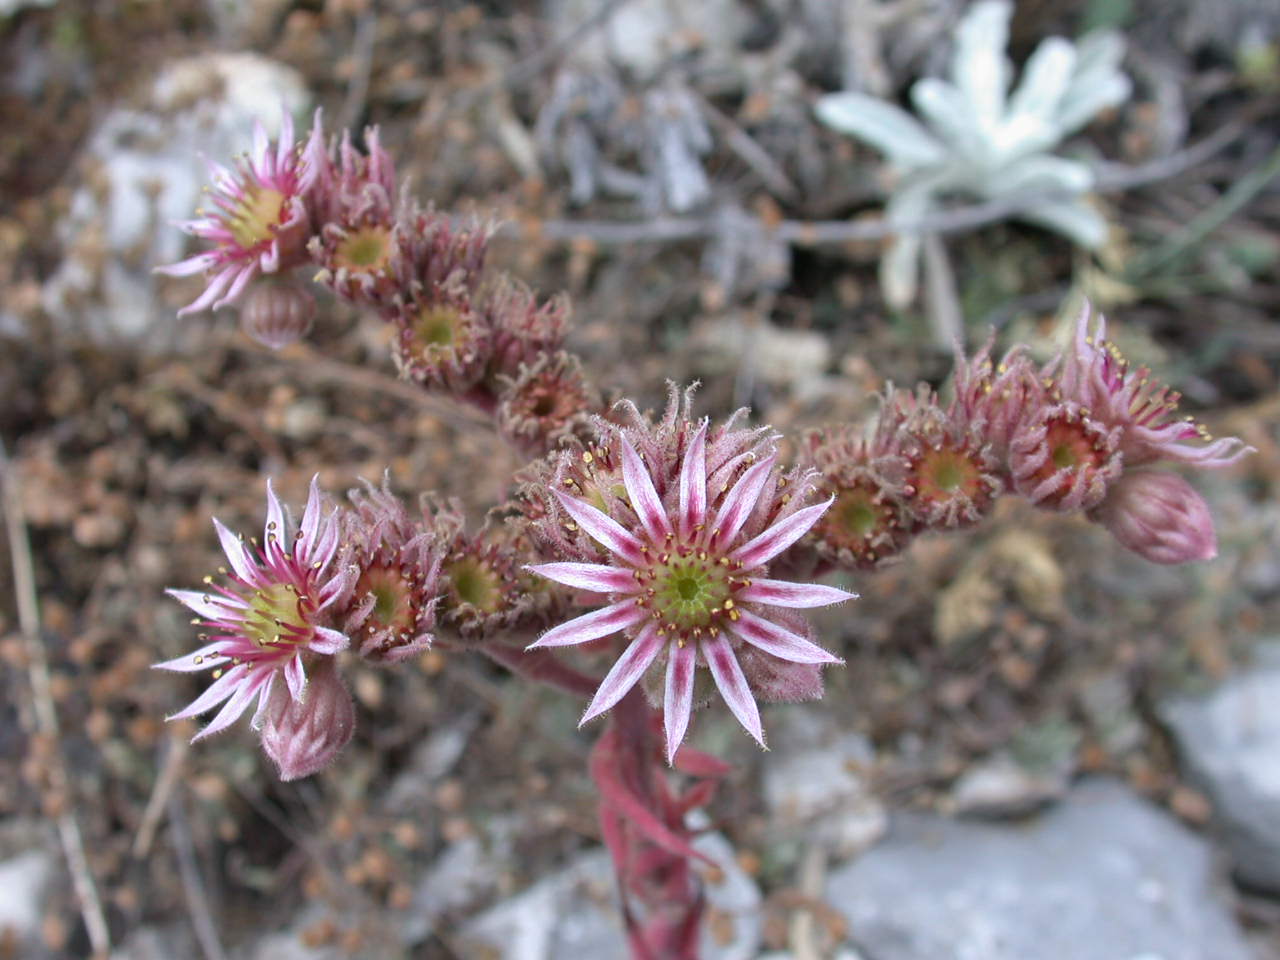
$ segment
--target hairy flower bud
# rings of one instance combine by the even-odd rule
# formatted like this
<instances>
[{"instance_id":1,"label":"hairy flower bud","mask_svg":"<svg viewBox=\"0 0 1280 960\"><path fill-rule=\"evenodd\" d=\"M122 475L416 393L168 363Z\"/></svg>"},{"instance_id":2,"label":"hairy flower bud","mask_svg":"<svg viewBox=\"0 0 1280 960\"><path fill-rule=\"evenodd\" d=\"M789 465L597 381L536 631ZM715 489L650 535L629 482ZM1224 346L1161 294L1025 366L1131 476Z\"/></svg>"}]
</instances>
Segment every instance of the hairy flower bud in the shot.
<instances>
[{"instance_id":1,"label":"hairy flower bud","mask_svg":"<svg viewBox=\"0 0 1280 960\"><path fill-rule=\"evenodd\" d=\"M311 672L304 698L300 701L292 698L278 685L273 691L267 704L261 736L263 749L277 765L282 780L289 781L312 775L327 766L351 739L355 723L354 703L338 672L334 658L326 658Z\"/></svg>"},{"instance_id":2,"label":"hairy flower bud","mask_svg":"<svg viewBox=\"0 0 1280 960\"><path fill-rule=\"evenodd\" d=\"M260 282L252 288L241 311L241 327L248 336L271 349L280 349L299 340L310 331L317 312L316 300L307 288L293 280Z\"/></svg>"},{"instance_id":3,"label":"hairy flower bud","mask_svg":"<svg viewBox=\"0 0 1280 960\"><path fill-rule=\"evenodd\" d=\"M1201 496L1181 476L1163 471L1141 470L1128 473L1113 485L1106 499L1089 514L1090 518L1106 527L1120 543L1149 561L1162 564L1175 564L1213 558L1217 554L1216 537L1209 508Z\"/></svg>"}]
</instances>

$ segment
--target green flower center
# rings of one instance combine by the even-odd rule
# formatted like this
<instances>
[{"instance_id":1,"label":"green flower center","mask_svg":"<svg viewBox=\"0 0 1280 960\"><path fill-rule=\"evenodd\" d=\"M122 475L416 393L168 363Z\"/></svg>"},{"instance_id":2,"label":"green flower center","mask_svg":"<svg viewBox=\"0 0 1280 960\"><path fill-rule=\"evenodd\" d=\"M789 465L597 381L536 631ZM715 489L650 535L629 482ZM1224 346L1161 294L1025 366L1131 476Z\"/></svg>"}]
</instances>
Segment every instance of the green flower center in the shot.
<instances>
[{"instance_id":1,"label":"green flower center","mask_svg":"<svg viewBox=\"0 0 1280 960\"><path fill-rule=\"evenodd\" d=\"M465 557L456 561L447 568L453 594L458 603L471 605L483 613L492 613L500 609L504 598L503 584L500 576L483 562L473 557Z\"/></svg>"},{"instance_id":2,"label":"green flower center","mask_svg":"<svg viewBox=\"0 0 1280 960\"><path fill-rule=\"evenodd\" d=\"M456 308L445 305L423 307L419 312L413 326L413 331L416 338L424 347L450 347L455 346L459 338L461 315Z\"/></svg>"},{"instance_id":3,"label":"green flower center","mask_svg":"<svg viewBox=\"0 0 1280 960\"><path fill-rule=\"evenodd\" d=\"M414 617L410 586L396 568L380 567L367 568L357 581L356 596L373 595L374 603L369 617L371 630L383 630L404 631L413 627Z\"/></svg>"},{"instance_id":4,"label":"green flower center","mask_svg":"<svg viewBox=\"0 0 1280 960\"><path fill-rule=\"evenodd\" d=\"M833 518L843 531L860 539L866 538L888 519L887 510L873 500L870 491L855 488L844 492L839 497L833 511Z\"/></svg>"},{"instance_id":5,"label":"green flower center","mask_svg":"<svg viewBox=\"0 0 1280 960\"><path fill-rule=\"evenodd\" d=\"M261 186L249 186L236 211L227 224L237 244L243 248L249 249L273 238L275 228L279 225L286 196L279 191Z\"/></svg>"},{"instance_id":6,"label":"green flower center","mask_svg":"<svg viewBox=\"0 0 1280 960\"><path fill-rule=\"evenodd\" d=\"M335 251L335 263L340 267L366 272L374 272L384 269L391 257L390 232L383 226L364 226L351 231L338 245Z\"/></svg>"},{"instance_id":7,"label":"green flower center","mask_svg":"<svg viewBox=\"0 0 1280 960\"><path fill-rule=\"evenodd\" d=\"M297 592L291 584L276 584L265 589L256 591L248 598L250 606L243 623L244 635L261 647L291 642L290 635L281 629L286 624L299 625L304 619L301 614Z\"/></svg>"},{"instance_id":8,"label":"green flower center","mask_svg":"<svg viewBox=\"0 0 1280 960\"><path fill-rule=\"evenodd\" d=\"M681 634L688 634L711 628L719 618L734 610L733 595L735 588L730 566L713 562L703 551L686 557L670 557L652 570L650 608L655 619L665 628Z\"/></svg>"}]
</instances>

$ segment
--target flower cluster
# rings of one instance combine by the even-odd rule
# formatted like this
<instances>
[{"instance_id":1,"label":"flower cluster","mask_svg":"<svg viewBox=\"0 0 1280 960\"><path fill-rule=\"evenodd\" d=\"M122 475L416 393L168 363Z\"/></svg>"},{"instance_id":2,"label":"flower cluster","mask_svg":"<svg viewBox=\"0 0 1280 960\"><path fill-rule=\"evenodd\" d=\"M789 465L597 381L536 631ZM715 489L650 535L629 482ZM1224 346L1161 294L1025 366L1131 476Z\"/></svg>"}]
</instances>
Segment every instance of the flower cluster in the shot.
<instances>
[{"instance_id":1,"label":"flower cluster","mask_svg":"<svg viewBox=\"0 0 1280 960\"><path fill-rule=\"evenodd\" d=\"M812 580L826 570L873 568L925 531L958 530L979 522L1004 493L1057 512L1082 512L1150 561L1170 564L1211 557L1217 548L1207 505L1181 477L1153 466L1216 467L1236 462L1249 449L1235 439L1210 440L1201 426L1176 416L1178 396L1124 361L1087 303L1062 354L1040 367L1018 347L994 362L990 343L970 359L959 353L949 401L929 387L886 390L877 416L863 428L844 423L802 436L795 465L785 465L776 433L747 425L744 410L719 423L692 416L692 392L671 388L666 410L656 419L627 401L608 403L564 345L569 311L564 297L541 299L515 279L486 272L489 226L461 225L398 194L395 166L372 128L359 149L348 135L327 143L318 119L304 144L296 144L287 119L274 145L258 127L252 155L215 175L216 210L186 226L212 248L168 269L174 273L209 272L209 288L183 313L244 299L245 329L276 347L305 332L315 311L314 297L289 274L309 263L316 283L394 327L393 354L405 378L475 406L492 418L496 432L532 461L512 478L510 497L472 529L458 504L425 498L411 510L383 482L350 492L347 505L329 509L315 482L297 528L269 486L264 539L244 541L214 521L230 566L204 590L171 592L198 615L203 646L160 667L213 673L213 683L177 717L219 710L199 738L225 729L256 702L253 724L286 779L320 769L352 735L354 716L342 666L354 657L376 665L399 664L430 648L483 651L503 664L590 696L583 723L614 709L635 690L660 717L666 759L674 764L697 706L718 697L755 740L765 742L757 702L821 697L823 667L842 661L818 643L802 610L841 603L854 595ZM560 659L571 648L584 663L610 660L602 676L579 672Z\"/></svg>"},{"instance_id":2,"label":"flower cluster","mask_svg":"<svg viewBox=\"0 0 1280 960\"><path fill-rule=\"evenodd\" d=\"M1018 347L993 364L989 345L971 359L958 359L952 400L944 406L927 387L911 394L889 389L878 417L864 433L842 426L807 435L804 456L823 476L823 488L836 499L834 508L812 534L817 553L839 566L870 567L902 548L914 532L960 528L979 519L1001 493L1016 493L1040 507L1062 512L1081 512L1107 527L1127 547L1160 564L1212 558L1217 548L1207 504L1175 474L1147 469L1159 460L1208 469L1232 464L1250 450L1236 438L1211 439L1199 423L1177 416L1178 395L1152 380L1147 368L1132 369L1105 336L1105 320L1086 303L1079 312L1070 345L1040 368Z\"/></svg>"},{"instance_id":3,"label":"flower cluster","mask_svg":"<svg viewBox=\"0 0 1280 960\"><path fill-rule=\"evenodd\" d=\"M561 545L552 552L566 559L531 566L535 573L604 605L546 631L531 648L578 646L621 635L626 646L601 683L582 718L584 723L612 708L633 686L643 685L663 707L667 756L672 761L686 733L699 688L699 668L705 668L713 685L743 727L762 745L765 740L755 699L807 699L821 695L820 666L841 661L813 642L811 626L794 610L838 603L853 596L835 587L770 578L770 565L808 532L830 506L830 501L805 505L813 489L808 471L782 471L771 435L732 426L713 431L707 421L694 422L675 395L661 424L649 426L636 414L630 428L600 423L601 442L591 451L567 451L559 457L561 483L544 488L538 520L544 543ZM578 464L590 468L598 457L610 479L578 480L569 475Z\"/></svg>"},{"instance_id":4,"label":"flower cluster","mask_svg":"<svg viewBox=\"0 0 1280 960\"><path fill-rule=\"evenodd\" d=\"M366 129L362 151L348 133L327 143L318 112L305 145L295 145L291 118L284 117L278 142L271 142L260 124L256 127L252 153L238 163L235 171L214 167L213 208L183 227L209 245L205 251L159 271L178 276L205 273L206 290L180 314L239 304L243 330L257 341L278 350L309 332L318 308L314 296L295 275L308 266L313 280L335 296L372 311L394 329L393 356L401 374L426 388L446 392L491 414L501 408L502 433L527 454L543 453L580 425L584 415L601 410L601 400L575 359L562 353L569 312L564 296L543 299L506 274L490 278L484 268L492 224L461 224L400 194L394 162L382 145L377 127Z\"/></svg>"}]
</instances>

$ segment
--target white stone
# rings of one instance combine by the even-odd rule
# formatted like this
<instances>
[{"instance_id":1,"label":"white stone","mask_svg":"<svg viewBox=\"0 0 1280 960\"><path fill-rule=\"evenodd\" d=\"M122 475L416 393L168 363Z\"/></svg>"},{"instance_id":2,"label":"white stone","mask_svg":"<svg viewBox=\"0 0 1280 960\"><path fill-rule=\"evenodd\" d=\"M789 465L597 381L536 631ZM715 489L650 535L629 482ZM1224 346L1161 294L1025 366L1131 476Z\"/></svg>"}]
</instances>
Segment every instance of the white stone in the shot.
<instances>
[{"instance_id":1,"label":"white stone","mask_svg":"<svg viewBox=\"0 0 1280 960\"><path fill-rule=\"evenodd\" d=\"M501 960L561 960L575 958L598 960L628 960L629 955L617 906L614 875L608 852L598 848L576 856L564 869L531 885L527 890L493 907L467 923L461 934L468 955L487 956L485 949ZM726 943L718 942L704 926L700 955L709 960L753 960L758 954L762 934L761 895L754 881L741 869L727 840L719 834L703 834L692 844L720 868L716 881L705 885L708 910L732 921L732 938Z\"/></svg>"},{"instance_id":2,"label":"white stone","mask_svg":"<svg viewBox=\"0 0 1280 960\"><path fill-rule=\"evenodd\" d=\"M1280 644L1273 643L1258 649L1253 666L1229 680L1207 698L1179 698L1161 706L1160 713L1171 728L1185 766L1210 797L1223 838L1233 860L1236 875L1247 884L1280 894Z\"/></svg>"},{"instance_id":3,"label":"white stone","mask_svg":"<svg viewBox=\"0 0 1280 960\"><path fill-rule=\"evenodd\" d=\"M887 839L829 877L826 900L845 915L859 948L879 960L1129 960L1146 955L1169 960L1251 960L1252 954L1232 915L1229 889L1216 874L1210 845L1164 812L1142 800L1118 783L1101 780L1082 783L1062 802L1031 821L1012 825L953 820L934 815L896 814Z\"/></svg>"},{"instance_id":4,"label":"white stone","mask_svg":"<svg viewBox=\"0 0 1280 960\"><path fill-rule=\"evenodd\" d=\"M29 850L0 863L0 932L9 931L17 942L38 937L46 887L51 877L53 866L52 856L42 850Z\"/></svg>"},{"instance_id":5,"label":"white stone","mask_svg":"<svg viewBox=\"0 0 1280 960\"><path fill-rule=\"evenodd\" d=\"M816 736L809 747L780 748L770 753L766 758L763 775L764 798L776 825L783 831L800 834L830 850L837 857L843 859L853 856L875 843L887 829L888 817L883 805L870 789L865 774L871 770L876 759L868 741L860 735L847 732Z\"/></svg>"}]
</instances>

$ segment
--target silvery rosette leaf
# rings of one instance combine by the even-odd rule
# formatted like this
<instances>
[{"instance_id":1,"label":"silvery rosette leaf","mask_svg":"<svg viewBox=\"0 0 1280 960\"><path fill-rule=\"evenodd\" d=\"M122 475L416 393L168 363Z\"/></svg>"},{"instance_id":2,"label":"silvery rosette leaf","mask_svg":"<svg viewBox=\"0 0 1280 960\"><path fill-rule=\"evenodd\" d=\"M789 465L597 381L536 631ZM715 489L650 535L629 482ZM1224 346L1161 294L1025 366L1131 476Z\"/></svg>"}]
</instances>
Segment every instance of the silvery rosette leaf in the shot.
<instances>
[{"instance_id":1,"label":"silvery rosette leaf","mask_svg":"<svg viewBox=\"0 0 1280 960\"><path fill-rule=\"evenodd\" d=\"M1090 34L1076 44L1055 36L1042 41L1026 63L1019 84L1010 92L1012 70L1005 53L1012 5L1004 0L985 0L974 5L959 24L948 78L923 78L912 87L911 100L919 119L891 104L857 92L843 92L821 97L814 110L824 124L871 144L885 154L898 179L885 212L891 223L905 227L888 245L880 273L887 300L900 308L914 300L920 240L907 225L925 220L943 195L959 193L991 200L1027 197L1027 206L1013 206L1008 214L1062 234L1091 250L1105 242L1107 222L1083 197L1094 185L1093 172L1082 163L1051 155L1049 151L1100 111L1125 101L1132 89L1129 79L1118 70L1125 44L1118 34L1106 31Z\"/></svg>"}]
</instances>

